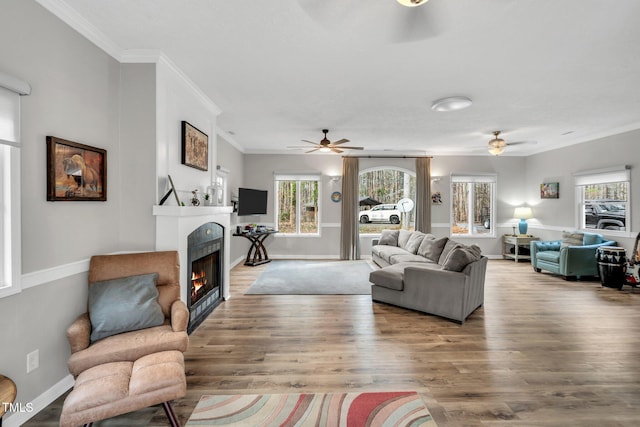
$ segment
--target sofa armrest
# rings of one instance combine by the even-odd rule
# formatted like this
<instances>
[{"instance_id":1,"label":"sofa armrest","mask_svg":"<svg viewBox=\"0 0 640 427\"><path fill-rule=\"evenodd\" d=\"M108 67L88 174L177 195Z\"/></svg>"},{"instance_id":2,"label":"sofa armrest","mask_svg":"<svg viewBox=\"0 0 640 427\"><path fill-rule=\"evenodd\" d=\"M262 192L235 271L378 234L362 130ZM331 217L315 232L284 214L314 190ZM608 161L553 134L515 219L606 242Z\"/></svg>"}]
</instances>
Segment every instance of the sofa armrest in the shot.
<instances>
[{"instance_id":1,"label":"sofa armrest","mask_svg":"<svg viewBox=\"0 0 640 427\"><path fill-rule=\"evenodd\" d=\"M189 312L184 302L177 300L172 303L171 308L171 321L172 331L177 332L186 331L189 319Z\"/></svg>"},{"instance_id":2,"label":"sofa armrest","mask_svg":"<svg viewBox=\"0 0 640 427\"><path fill-rule=\"evenodd\" d=\"M531 264L534 268L537 268L537 253L545 251L560 251L561 247L561 240L555 240L551 241L530 241L530 258Z\"/></svg>"},{"instance_id":3,"label":"sofa armrest","mask_svg":"<svg viewBox=\"0 0 640 427\"><path fill-rule=\"evenodd\" d=\"M77 318L67 329L66 334L71 350L71 354L88 348L90 344L91 326L90 318L88 313L84 313Z\"/></svg>"},{"instance_id":4,"label":"sofa armrest","mask_svg":"<svg viewBox=\"0 0 640 427\"><path fill-rule=\"evenodd\" d=\"M615 241L607 241L598 244L579 246L570 246L561 248L559 261L561 274L568 276L588 276L598 274L597 269L596 251L598 247L615 245Z\"/></svg>"}]
</instances>

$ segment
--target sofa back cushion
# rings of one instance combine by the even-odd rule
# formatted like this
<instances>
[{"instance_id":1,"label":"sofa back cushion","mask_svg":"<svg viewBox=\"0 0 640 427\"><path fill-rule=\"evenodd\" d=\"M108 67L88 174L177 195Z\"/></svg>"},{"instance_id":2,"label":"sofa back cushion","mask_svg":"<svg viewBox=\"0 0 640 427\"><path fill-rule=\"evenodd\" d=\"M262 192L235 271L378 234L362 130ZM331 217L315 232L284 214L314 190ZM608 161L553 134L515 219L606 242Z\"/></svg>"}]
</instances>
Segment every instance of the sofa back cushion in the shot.
<instances>
[{"instance_id":1,"label":"sofa back cushion","mask_svg":"<svg viewBox=\"0 0 640 427\"><path fill-rule=\"evenodd\" d=\"M441 253L438 259L438 264L442 266L444 263L449 253L456 247L463 246L461 243L448 239L450 240L447 240Z\"/></svg>"},{"instance_id":2,"label":"sofa back cushion","mask_svg":"<svg viewBox=\"0 0 640 427\"><path fill-rule=\"evenodd\" d=\"M380 239L379 240L378 244L382 245L393 246L398 246L398 242L399 230L382 230Z\"/></svg>"},{"instance_id":3,"label":"sofa back cushion","mask_svg":"<svg viewBox=\"0 0 640 427\"><path fill-rule=\"evenodd\" d=\"M399 230L398 241L398 247L405 248L406 245L413 232L406 230Z\"/></svg>"},{"instance_id":4,"label":"sofa back cushion","mask_svg":"<svg viewBox=\"0 0 640 427\"><path fill-rule=\"evenodd\" d=\"M445 237L438 239L425 237L422 241L417 251L417 254L437 263L446 244L449 239Z\"/></svg>"},{"instance_id":5,"label":"sofa back cushion","mask_svg":"<svg viewBox=\"0 0 640 427\"><path fill-rule=\"evenodd\" d=\"M414 231L409 238L407 242L404 246L404 249L413 254L416 254L419 247L425 237L425 234L419 231Z\"/></svg>"},{"instance_id":6,"label":"sofa back cushion","mask_svg":"<svg viewBox=\"0 0 640 427\"><path fill-rule=\"evenodd\" d=\"M459 272L463 271L468 264L477 261L481 258L481 249L475 245L468 246L460 245L460 246L453 248L448 254L442 266L443 270L455 271Z\"/></svg>"}]
</instances>

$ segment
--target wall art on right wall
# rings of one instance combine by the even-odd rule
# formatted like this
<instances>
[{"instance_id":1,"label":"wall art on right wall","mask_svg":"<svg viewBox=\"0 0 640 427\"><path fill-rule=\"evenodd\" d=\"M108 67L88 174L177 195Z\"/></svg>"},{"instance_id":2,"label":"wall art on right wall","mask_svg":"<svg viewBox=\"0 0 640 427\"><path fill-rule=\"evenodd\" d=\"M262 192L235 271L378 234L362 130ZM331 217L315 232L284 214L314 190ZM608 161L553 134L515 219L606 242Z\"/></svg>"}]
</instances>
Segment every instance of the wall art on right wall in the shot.
<instances>
[{"instance_id":1,"label":"wall art on right wall","mask_svg":"<svg viewBox=\"0 0 640 427\"><path fill-rule=\"evenodd\" d=\"M559 182L554 182L552 183L544 183L540 184L540 199L559 199Z\"/></svg>"}]
</instances>

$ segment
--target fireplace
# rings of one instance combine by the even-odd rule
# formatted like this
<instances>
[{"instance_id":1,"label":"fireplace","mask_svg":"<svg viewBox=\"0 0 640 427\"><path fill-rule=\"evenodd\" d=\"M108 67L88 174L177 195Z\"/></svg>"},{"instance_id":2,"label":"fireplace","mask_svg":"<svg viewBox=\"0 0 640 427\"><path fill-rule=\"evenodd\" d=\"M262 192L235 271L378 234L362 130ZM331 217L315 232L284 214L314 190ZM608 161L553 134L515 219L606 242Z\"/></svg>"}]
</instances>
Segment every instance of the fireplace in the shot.
<instances>
[{"instance_id":1,"label":"fireplace","mask_svg":"<svg viewBox=\"0 0 640 427\"><path fill-rule=\"evenodd\" d=\"M189 325L187 330L190 334L213 310L221 302L223 295L222 288L224 281L224 270L223 266L224 254L224 227L214 222L210 222L202 225L188 235L187 253L188 283L187 305L190 313Z\"/></svg>"}]
</instances>

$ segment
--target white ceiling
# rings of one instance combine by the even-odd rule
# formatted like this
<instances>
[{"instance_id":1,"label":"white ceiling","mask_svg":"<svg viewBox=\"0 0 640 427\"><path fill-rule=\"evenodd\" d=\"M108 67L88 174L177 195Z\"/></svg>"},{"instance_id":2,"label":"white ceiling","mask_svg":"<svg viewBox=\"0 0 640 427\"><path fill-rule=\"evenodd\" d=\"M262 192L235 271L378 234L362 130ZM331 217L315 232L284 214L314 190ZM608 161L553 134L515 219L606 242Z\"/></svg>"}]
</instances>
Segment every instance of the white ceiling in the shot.
<instances>
[{"instance_id":1,"label":"white ceiling","mask_svg":"<svg viewBox=\"0 0 640 427\"><path fill-rule=\"evenodd\" d=\"M488 154L485 147L494 130L502 130L505 141L531 141L506 148L504 155L526 155L640 128L640 0L434 0L415 8L406 8L391 0L106 0L37 0L77 27L89 28L94 41L118 54L137 49L161 50L222 110L217 125L247 152L305 152L285 148L291 145L302 145L301 139L320 141L323 127L330 129L329 139L350 138L350 144L367 148L358 154L426 153L432 155ZM433 100L451 95L466 95L475 101L470 108L455 112L436 112L429 109Z\"/></svg>"}]
</instances>

